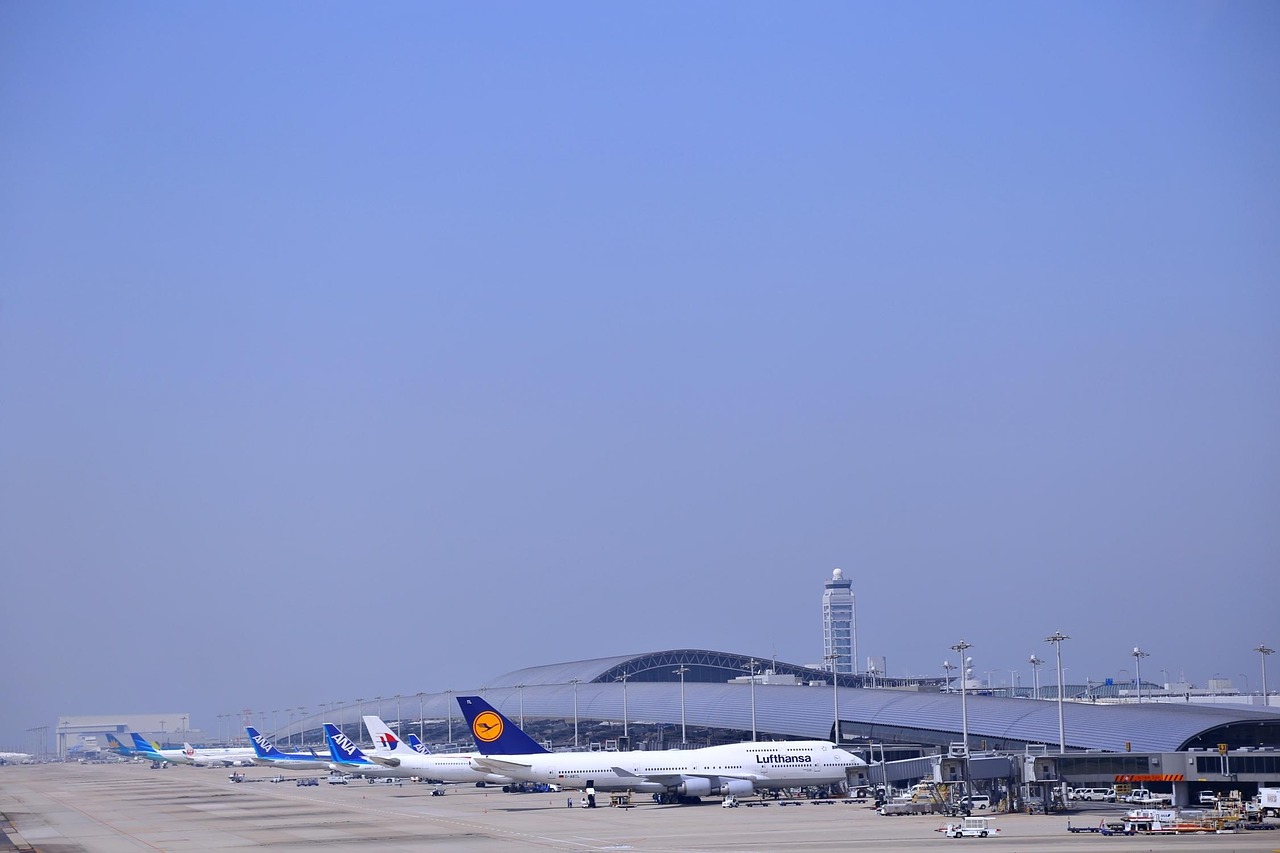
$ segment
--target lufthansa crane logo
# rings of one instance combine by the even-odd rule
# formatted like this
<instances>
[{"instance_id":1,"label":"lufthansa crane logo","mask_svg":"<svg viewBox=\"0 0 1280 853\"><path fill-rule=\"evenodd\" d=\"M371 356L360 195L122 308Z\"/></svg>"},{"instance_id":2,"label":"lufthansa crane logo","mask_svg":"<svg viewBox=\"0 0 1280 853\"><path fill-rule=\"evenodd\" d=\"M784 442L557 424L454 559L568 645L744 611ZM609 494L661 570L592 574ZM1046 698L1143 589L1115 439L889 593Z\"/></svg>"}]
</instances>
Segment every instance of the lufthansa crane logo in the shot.
<instances>
[{"instance_id":1,"label":"lufthansa crane logo","mask_svg":"<svg viewBox=\"0 0 1280 853\"><path fill-rule=\"evenodd\" d=\"M503 734L503 722L501 716L493 711L483 711L474 718L472 725L472 733L477 740L486 743L490 743L496 740Z\"/></svg>"}]
</instances>

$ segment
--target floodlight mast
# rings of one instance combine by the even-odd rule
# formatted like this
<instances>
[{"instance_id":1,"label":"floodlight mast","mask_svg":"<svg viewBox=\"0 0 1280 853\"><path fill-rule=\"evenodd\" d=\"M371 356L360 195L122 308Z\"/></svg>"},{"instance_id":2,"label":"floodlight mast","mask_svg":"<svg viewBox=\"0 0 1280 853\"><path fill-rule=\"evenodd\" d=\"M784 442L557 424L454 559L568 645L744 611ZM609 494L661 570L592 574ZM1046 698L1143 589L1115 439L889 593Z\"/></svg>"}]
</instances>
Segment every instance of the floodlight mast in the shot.
<instances>
[{"instance_id":1,"label":"floodlight mast","mask_svg":"<svg viewBox=\"0 0 1280 853\"><path fill-rule=\"evenodd\" d=\"M840 657L838 654L833 653L825 656L826 660L830 661L830 665L832 677L833 691L834 725L833 729L834 741L837 746L840 744L840 724L839 715L838 690L837 663Z\"/></svg>"},{"instance_id":2,"label":"floodlight mast","mask_svg":"<svg viewBox=\"0 0 1280 853\"><path fill-rule=\"evenodd\" d=\"M1135 678L1137 694L1137 703L1142 704L1142 686L1140 672L1140 667L1141 659L1150 656L1148 652L1143 651L1139 647L1135 646L1131 654L1135 659Z\"/></svg>"},{"instance_id":3,"label":"floodlight mast","mask_svg":"<svg viewBox=\"0 0 1280 853\"><path fill-rule=\"evenodd\" d=\"M1267 657L1275 653L1274 649L1268 647L1264 644L1261 644L1252 650L1259 652L1261 658L1262 678L1262 690L1264 707L1269 707L1267 684L1266 665Z\"/></svg>"},{"instance_id":4,"label":"floodlight mast","mask_svg":"<svg viewBox=\"0 0 1280 853\"><path fill-rule=\"evenodd\" d=\"M672 672L679 675L681 688L680 692L681 698L681 726L682 738L681 747L684 748L687 744L687 736L685 710L685 675L690 669L686 666L682 665Z\"/></svg>"},{"instance_id":5,"label":"floodlight mast","mask_svg":"<svg viewBox=\"0 0 1280 853\"><path fill-rule=\"evenodd\" d=\"M962 736L966 757L969 749L969 742L967 724L967 675L964 652L974 645L961 639L957 644L950 646L960 657L962 709Z\"/></svg>"},{"instance_id":6,"label":"floodlight mast","mask_svg":"<svg viewBox=\"0 0 1280 853\"><path fill-rule=\"evenodd\" d=\"M1057 694L1059 726L1059 754L1065 754L1065 732L1063 703L1064 699L1064 693L1063 674L1061 654L1061 642L1071 638L1058 630L1052 635L1044 640L1055 645L1057 668L1057 677L1058 681Z\"/></svg>"},{"instance_id":7,"label":"floodlight mast","mask_svg":"<svg viewBox=\"0 0 1280 853\"><path fill-rule=\"evenodd\" d=\"M1044 662L1033 653L1028 660L1033 668L1034 694L1036 698L1040 698L1039 668Z\"/></svg>"}]
</instances>

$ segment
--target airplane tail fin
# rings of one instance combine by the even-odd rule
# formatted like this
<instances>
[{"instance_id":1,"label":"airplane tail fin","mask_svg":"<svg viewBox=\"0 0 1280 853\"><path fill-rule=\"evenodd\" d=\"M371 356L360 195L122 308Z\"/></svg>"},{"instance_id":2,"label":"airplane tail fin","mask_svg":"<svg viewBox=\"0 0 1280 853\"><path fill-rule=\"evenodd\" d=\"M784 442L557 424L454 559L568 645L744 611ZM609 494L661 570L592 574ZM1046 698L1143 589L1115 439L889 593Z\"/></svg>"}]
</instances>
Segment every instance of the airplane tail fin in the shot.
<instances>
[{"instance_id":1,"label":"airplane tail fin","mask_svg":"<svg viewBox=\"0 0 1280 853\"><path fill-rule=\"evenodd\" d=\"M144 754L150 755L158 753L158 749L148 742L137 732L129 732L133 741L135 751Z\"/></svg>"},{"instance_id":2,"label":"airplane tail fin","mask_svg":"<svg viewBox=\"0 0 1280 853\"><path fill-rule=\"evenodd\" d=\"M108 745L108 749L118 752L121 756L129 756L134 754L135 750L125 745L111 732L108 732L104 734Z\"/></svg>"},{"instance_id":3,"label":"airplane tail fin","mask_svg":"<svg viewBox=\"0 0 1280 853\"><path fill-rule=\"evenodd\" d=\"M350 738L333 724L325 723L324 728L332 759L335 763L344 764L371 764L363 753Z\"/></svg>"},{"instance_id":4,"label":"airplane tail fin","mask_svg":"<svg viewBox=\"0 0 1280 853\"><path fill-rule=\"evenodd\" d=\"M375 715L365 715L363 720L373 742L377 744L376 752L403 753L406 749L405 745L385 723L381 718Z\"/></svg>"},{"instance_id":5,"label":"airplane tail fin","mask_svg":"<svg viewBox=\"0 0 1280 853\"><path fill-rule=\"evenodd\" d=\"M246 726L245 729L257 757L265 759L272 758L280 758L284 757L283 753L268 740L265 736L261 734L252 726Z\"/></svg>"},{"instance_id":6,"label":"airplane tail fin","mask_svg":"<svg viewBox=\"0 0 1280 853\"><path fill-rule=\"evenodd\" d=\"M519 755L544 753L549 752L482 698L478 696L458 696L457 700L475 741L479 752L485 755Z\"/></svg>"},{"instance_id":7,"label":"airplane tail fin","mask_svg":"<svg viewBox=\"0 0 1280 853\"><path fill-rule=\"evenodd\" d=\"M431 755L430 751L427 747L417 736L412 733L410 733L406 736L410 746L414 751L424 755Z\"/></svg>"}]
</instances>

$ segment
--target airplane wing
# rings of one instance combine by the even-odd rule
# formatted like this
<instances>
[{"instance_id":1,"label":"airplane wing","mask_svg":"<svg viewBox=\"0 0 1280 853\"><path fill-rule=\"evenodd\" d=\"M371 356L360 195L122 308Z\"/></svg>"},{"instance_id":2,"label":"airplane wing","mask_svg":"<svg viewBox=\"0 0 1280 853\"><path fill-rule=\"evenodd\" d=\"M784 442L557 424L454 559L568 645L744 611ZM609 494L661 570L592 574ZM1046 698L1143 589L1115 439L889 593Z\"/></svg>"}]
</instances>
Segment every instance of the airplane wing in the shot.
<instances>
[{"instance_id":1,"label":"airplane wing","mask_svg":"<svg viewBox=\"0 0 1280 853\"><path fill-rule=\"evenodd\" d=\"M707 778L738 779L756 782L761 780L760 775L749 773L736 773L721 771L710 771L702 772L685 770L675 773L653 774L638 774L620 767L613 767L612 770L621 778L633 778L638 780L668 785L675 785L685 778Z\"/></svg>"},{"instance_id":2,"label":"airplane wing","mask_svg":"<svg viewBox=\"0 0 1280 853\"><path fill-rule=\"evenodd\" d=\"M401 762L400 758L374 753L370 753L365 756L370 760L380 765L391 768L395 768L400 766Z\"/></svg>"}]
</instances>

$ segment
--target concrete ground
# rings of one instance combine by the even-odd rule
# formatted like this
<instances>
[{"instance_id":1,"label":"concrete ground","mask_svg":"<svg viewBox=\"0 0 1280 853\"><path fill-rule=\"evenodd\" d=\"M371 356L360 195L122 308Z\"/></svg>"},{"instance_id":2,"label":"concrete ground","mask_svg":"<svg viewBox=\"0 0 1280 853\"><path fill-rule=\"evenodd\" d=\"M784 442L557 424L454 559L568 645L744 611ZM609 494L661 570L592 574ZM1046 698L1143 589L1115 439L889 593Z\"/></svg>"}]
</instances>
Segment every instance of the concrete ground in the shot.
<instances>
[{"instance_id":1,"label":"concrete ground","mask_svg":"<svg viewBox=\"0 0 1280 853\"><path fill-rule=\"evenodd\" d=\"M1142 851L1280 851L1280 831L1176 837L1109 837L1068 833L1066 816L996 816L999 838L952 840L935 831L946 821L938 816L880 817L866 804L847 803L724 809L714 800L698 806L658 806L637 797L637 808L609 809L607 794L597 810L565 807L570 794L504 794L492 788L448 786L445 796L432 796L433 786L354 783L344 786L297 787L294 772L282 784L268 781L276 772L267 768L245 768L246 782L230 783L227 770L180 767L152 771L146 764L88 765L52 764L0 768L0 850L36 850L45 853L246 849L357 851L484 851L526 849L660 853L668 851L924 851L960 842L1016 853L1107 850ZM1094 807L1070 818L1075 825L1095 825L1104 816L1117 816L1120 809Z\"/></svg>"}]
</instances>

